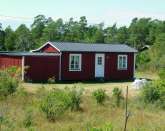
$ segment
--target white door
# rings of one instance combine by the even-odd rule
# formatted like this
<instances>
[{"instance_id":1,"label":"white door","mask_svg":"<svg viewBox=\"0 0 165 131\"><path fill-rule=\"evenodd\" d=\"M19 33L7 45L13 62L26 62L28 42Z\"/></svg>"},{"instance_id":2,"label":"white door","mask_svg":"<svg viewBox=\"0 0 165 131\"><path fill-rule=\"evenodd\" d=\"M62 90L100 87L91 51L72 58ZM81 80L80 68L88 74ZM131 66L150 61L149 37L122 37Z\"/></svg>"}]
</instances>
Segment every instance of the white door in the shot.
<instances>
[{"instance_id":1,"label":"white door","mask_svg":"<svg viewBox=\"0 0 165 131\"><path fill-rule=\"evenodd\" d=\"M104 77L104 69L105 59L104 54L95 54L95 77Z\"/></svg>"}]
</instances>

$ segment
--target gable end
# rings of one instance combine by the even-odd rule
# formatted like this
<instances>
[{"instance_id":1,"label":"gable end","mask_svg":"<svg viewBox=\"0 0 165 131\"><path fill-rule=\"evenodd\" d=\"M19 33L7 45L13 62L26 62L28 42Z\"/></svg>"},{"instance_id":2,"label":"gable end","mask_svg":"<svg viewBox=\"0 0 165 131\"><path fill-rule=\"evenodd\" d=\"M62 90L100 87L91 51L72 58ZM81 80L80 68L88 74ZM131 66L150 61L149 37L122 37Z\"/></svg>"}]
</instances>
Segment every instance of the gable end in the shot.
<instances>
[{"instance_id":1,"label":"gable end","mask_svg":"<svg viewBox=\"0 0 165 131\"><path fill-rule=\"evenodd\" d=\"M39 52L52 53L60 53L60 50L52 44L50 43L52 42L48 42L46 43L37 49L35 50L31 50L31 52Z\"/></svg>"}]
</instances>

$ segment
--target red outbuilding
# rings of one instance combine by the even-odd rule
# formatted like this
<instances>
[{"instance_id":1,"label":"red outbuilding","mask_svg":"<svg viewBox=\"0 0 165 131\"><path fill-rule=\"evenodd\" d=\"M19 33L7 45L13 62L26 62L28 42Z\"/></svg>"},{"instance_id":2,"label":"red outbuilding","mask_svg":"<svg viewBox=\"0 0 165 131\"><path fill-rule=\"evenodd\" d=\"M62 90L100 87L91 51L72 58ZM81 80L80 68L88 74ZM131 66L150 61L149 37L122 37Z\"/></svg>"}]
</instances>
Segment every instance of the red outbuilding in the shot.
<instances>
[{"instance_id":1,"label":"red outbuilding","mask_svg":"<svg viewBox=\"0 0 165 131\"><path fill-rule=\"evenodd\" d=\"M22 80L30 80L34 82L46 81L50 78L54 78L57 80L81 80L79 81L88 80L93 80L97 78L102 78L105 80L126 80L134 78L135 68L135 56L137 52L135 49L123 44L91 44L79 43L57 42L48 42L39 48L30 52L0 52L0 69L6 68L12 66L19 66L22 70Z\"/></svg>"}]
</instances>

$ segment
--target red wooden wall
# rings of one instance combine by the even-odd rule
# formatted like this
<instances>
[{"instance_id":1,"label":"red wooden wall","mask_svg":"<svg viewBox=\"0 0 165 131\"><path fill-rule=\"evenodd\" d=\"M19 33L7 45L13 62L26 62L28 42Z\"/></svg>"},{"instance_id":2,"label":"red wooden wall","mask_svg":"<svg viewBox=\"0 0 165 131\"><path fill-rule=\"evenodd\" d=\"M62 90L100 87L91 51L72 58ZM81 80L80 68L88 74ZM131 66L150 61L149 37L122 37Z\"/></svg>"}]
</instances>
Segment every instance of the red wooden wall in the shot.
<instances>
[{"instance_id":1,"label":"red wooden wall","mask_svg":"<svg viewBox=\"0 0 165 131\"><path fill-rule=\"evenodd\" d=\"M59 78L59 56L26 56L25 59L25 66L27 69L25 75L25 80L31 80L35 82L39 82L46 81L50 78L55 77L57 81Z\"/></svg>"},{"instance_id":2,"label":"red wooden wall","mask_svg":"<svg viewBox=\"0 0 165 131\"><path fill-rule=\"evenodd\" d=\"M22 66L22 57L20 56L14 56L0 55L0 69L7 68L12 66L16 66L21 68Z\"/></svg>"},{"instance_id":3,"label":"red wooden wall","mask_svg":"<svg viewBox=\"0 0 165 131\"><path fill-rule=\"evenodd\" d=\"M95 61L94 63L95 58L95 54L93 53L81 53L82 55L82 68L81 66L82 70L80 71L69 71L69 54L71 53L67 52L63 52L65 53L62 53L62 56L61 61L62 61L61 65L62 73L61 71L61 76L62 80L89 80L94 79L95 67L94 69L95 65Z\"/></svg>"},{"instance_id":4,"label":"red wooden wall","mask_svg":"<svg viewBox=\"0 0 165 131\"><path fill-rule=\"evenodd\" d=\"M105 53L105 80L124 80L131 79L133 78L134 60L134 53ZM80 71L69 71L69 54L72 53L76 53L74 52L65 52L63 53L62 54L62 66L61 64L62 70L61 74L62 76L62 80L91 80L95 79L95 53L87 53L75 52L77 53L81 53L82 55L82 70ZM118 55L120 54L127 54L128 56L128 66L127 70L118 70L117 67Z\"/></svg>"},{"instance_id":5,"label":"red wooden wall","mask_svg":"<svg viewBox=\"0 0 165 131\"><path fill-rule=\"evenodd\" d=\"M122 80L133 79L134 67L134 53L106 53L105 58L105 79L108 80ZM124 54L128 55L127 59L128 58L127 70L119 70L117 69L118 59L118 55L120 54Z\"/></svg>"},{"instance_id":6,"label":"red wooden wall","mask_svg":"<svg viewBox=\"0 0 165 131\"><path fill-rule=\"evenodd\" d=\"M54 53L59 53L59 51L50 45L49 44L47 45L40 50L41 52Z\"/></svg>"}]
</instances>

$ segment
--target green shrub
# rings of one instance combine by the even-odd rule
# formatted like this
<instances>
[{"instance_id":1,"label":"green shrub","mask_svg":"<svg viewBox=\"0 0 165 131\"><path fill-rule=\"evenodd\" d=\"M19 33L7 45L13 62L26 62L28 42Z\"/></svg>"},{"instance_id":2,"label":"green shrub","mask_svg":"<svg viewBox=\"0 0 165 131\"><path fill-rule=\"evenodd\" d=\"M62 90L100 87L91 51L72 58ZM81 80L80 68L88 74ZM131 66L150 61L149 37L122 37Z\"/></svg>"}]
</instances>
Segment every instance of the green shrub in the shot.
<instances>
[{"instance_id":1,"label":"green shrub","mask_svg":"<svg viewBox=\"0 0 165 131\"><path fill-rule=\"evenodd\" d=\"M112 94L113 99L116 106L119 107L123 98L122 91L122 90L116 87L116 88L113 89Z\"/></svg>"},{"instance_id":2,"label":"green shrub","mask_svg":"<svg viewBox=\"0 0 165 131\"><path fill-rule=\"evenodd\" d=\"M76 88L76 86L72 87L74 88L68 90L68 92L70 99L70 104L69 105L71 109L71 111L76 111L80 110L80 105L82 101L81 96L82 98L83 89L81 88Z\"/></svg>"},{"instance_id":3,"label":"green shrub","mask_svg":"<svg viewBox=\"0 0 165 131\"><path fill-rule=\"evenodd\" d=\"M0 71L0 96L4 96L5 97L15 92L19 84L19 80L17 78L17 74L14 74L13 70L12 70L13 68L10 69L10 68L7 70Z\"/></svg>"},{"instance_id":4,"label":"green shrub","mask_svg":"<svg viewBox=\"0 0 165 131\"><path fill-rule=\"evenodd\" d=\"M156 89L154 84L153 83L150 83L146 84L143 88L142 92L142 96L145 102L149 102L150 103L151 102L152 103L158 100L160 96L159 95L159 91Z\"/></svg>"},{"instance_id":5,"label":"green shrub","mask_svg":"<svg viewBox=\"0 0 165 131\"><path fill-rule=\"evenodd\" d=\"M146 103L150 103L153 104L153 103L157 104L161 107L165 108L165 80L156 80L158 81L153 81L146 84L141 90L141 96L142 100Z\"/></svg>"},{"instance_id":6,"label":"green shrub","mask_svg":"<svg viewBox=\"0 0 165 131\"><path fill-rule=\"evenodd\" d=\"M95 90L92 94L98 104L103 104L106 98L106 95L105 90L101 89L96 89L98 90Z\"/></svg>"},{"instance_id":7,"label":"green shrub","mask_svg":"<svg viewBox=\"0 0 165 131\"><path fill-rule=\"evenodd\" d=\"M147 69L148 68L147 64L151 61L150 56L148 51L144 51L139 53L138 54L136 58L136 61L138 69L142 69L140 70Z\"/></svg>"},{"instance_id":8,"label":"green shrub","mask_svg":"<svg viewBox=\"0 0 165 131\"><path fill-rule=\"evenodd\" d=\"M70 100L67 92L63 90L55 90L50 92L49 92L47 96L43 98L42 102L41 100L41 105L40 107L42 111L46 114L47 119L52 120L50 121L54 121L60 116L69 108Z\"/></svg>"}]
</instances>

